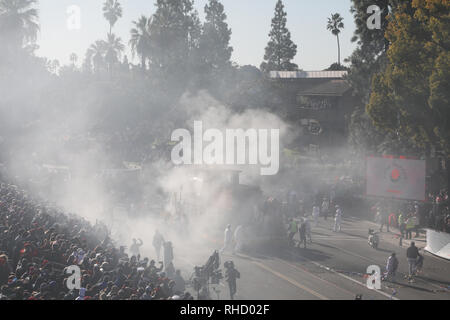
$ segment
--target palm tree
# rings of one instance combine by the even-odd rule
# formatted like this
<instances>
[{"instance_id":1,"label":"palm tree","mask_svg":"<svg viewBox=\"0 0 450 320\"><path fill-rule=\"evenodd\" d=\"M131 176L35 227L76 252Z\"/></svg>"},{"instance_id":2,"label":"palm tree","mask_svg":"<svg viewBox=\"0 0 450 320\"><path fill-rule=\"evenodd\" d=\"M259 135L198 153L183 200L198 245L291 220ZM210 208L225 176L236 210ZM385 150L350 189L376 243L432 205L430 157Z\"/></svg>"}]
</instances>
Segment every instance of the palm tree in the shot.
<instances>
[{"instance_id":1,"label":"palm tree","mask_svg":"<svg viewBox=\"0 0 450 320\"><path fill-rule=\"evenodd\" d=\"M151 31L152 19L144 16L141 16L138 21L132 21L135 27L130 30L131 38L129 44L131 47L133 59L136 54L140 57L142 69L145 70L146 68L146 60L150 54L151 46Z\"/></svg>"},{"instance_id":2,"label":"palm tree","mask_svg":"<svg viewBox=\"0 0 450 320\"><path fill-rule=\"evenodd\" d=\"M92 60L93 67L94 67L94 72L99 73L101 69L104 64L104 56L106 52L106 42L102 40L97 40L96 42L91 45L87 51L86 55L86 59Z\"/></svg>"},{"instance_id":3,"label":"palm tree","mask_svg":"<svg viewBox=\"0 0 450 320\"><path fill-rule=\"evenodd\" d=\"M343 18L339 13L331 14L331 18L328 18L328 20L327 29L331 31L333 35L337 36L338 52L338 65L340 65L340 48L339 35L341 31L344 27Z\"/></svg>"},{"instance_id":4,"label":"palm tree","mask_svg":"<svg viewBox=\"0 0 450 320\"><path fill-rule=\"evenodd\" d=\"M111 74L113 65L119 61L121 57L121 55L125 48L120 37L118 37L114 34L110 33L107 36L107 40L105 43L106 47L105 54L105 60L107 64L109 72L110 72Z\"/></svg>"},{"instance_id":5,"label":"palm tree","mask_svg":"<svg viewBox=\"0 0 450 320\"><path fill-rule=\"evenodd\" d=\"M78 60L78 56L74 53L72 53L69 58L72 64L72 67L75 68L76 66L76 64Z\"/></svg>"},{"instance_id":6,"label":"palm tree","mask_svg":"<svg viewBox=\"0 0 450 320\"><path fill-rule=\"evenodd\" d=\"M103 6L103 12L105 19L109 22L110 26L110 30L109 33L112 33L112 29L115 24L120 17L122 17L122 8L120 3L116 0L106 0L106 1Z\"/></svg>"},{"instance_id":7,"label":"palm tree","mask_svg":"<svg viewBox=\"0 0 450 320\"><path fill-rule=\"evenodd\" d=\"M14 47L21 47L28 42L35 42L39 29L38 18L39 20L38 10L34 7L37 3L37 0L0 0L0 36L6 36L6 38Z\"/></svg>"}]
</instances>

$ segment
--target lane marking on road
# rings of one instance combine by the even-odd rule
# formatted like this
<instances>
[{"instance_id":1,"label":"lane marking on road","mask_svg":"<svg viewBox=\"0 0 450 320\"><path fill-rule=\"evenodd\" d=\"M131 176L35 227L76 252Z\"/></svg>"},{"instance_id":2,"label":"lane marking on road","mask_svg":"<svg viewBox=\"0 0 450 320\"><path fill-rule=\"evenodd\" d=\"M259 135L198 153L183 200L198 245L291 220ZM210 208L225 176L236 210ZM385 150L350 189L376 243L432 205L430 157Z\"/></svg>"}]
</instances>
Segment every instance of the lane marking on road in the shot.
<instances>
[{"instance_id":1,"label":"lane marking on road","mask_svg":"<svg viewBox=\"0 0 450 320\"><path fill-rule=\"evenodd\" d=\"M337 272L331 268L327 267L309 259L304 257L302 257L294 253L285 251L287 253L295 255L296 257L304 259L321 268L331 272L341 277L358 284L364 287L369 290L371 290L367 288L367 285L356 280L343 274ZM373 291L378 293L390 299L399 300L401 300L399 298L395 297L384 292L380 290L373 290Z\"/></svg>"},{"instance_id":2,"label":"lane marking on road","mask_svg":"<svg viewBox=\"0 0 450 320\"><path fill-rule=\"evenodd\" d=\"M300 266L296 265L290 263L285 261L278 258L273 258L281 263L282 263L291 267L307 273L313 277L334 287L348 294L352 297L354 297L354 293L349 291L344 288L337 285L331 282L316 275Z\"/></svg>"},{"instance_id":3,"label":"lane marking on road","mask_svg":"<svg viewBox=\"0 0 450 320\"><path fill-rule=\"evenodd\" d=\"M331 300L326 297L307 287L288 277L287 277L280 273L272 269L261 263L256 261L252 261L252 263L269 272L288 282L297 287L313 295L322 300Z\"/></svg>"},{"instance_id":4,"label":"lane marking on road","mask_svg":"<svg viewBox=\"0 0 450 320\"><path fill-rule=\"evenodd\" d=\"M340 247L338 247L333 244L333 247L346 253L353 256L361 258L372 263L378 264L378 262L376 260L362 256L353 252L347 250ZM421 282L437 288L441 288L441 287L431 282L427 282L421 279L420 280ZM400 272L399 274L401 274Z\"/></svg>"},{"instance_id":5,"label":"lane marking on road","mask_svg":"<svg viewBox=\"0 0 450 320\"><path fill-rule=\"evenodd\" d=\"M339 247L333 245L335 248L350 255L357 257L370 262L372 263L376 262L375 260L365 257L355 253Z\"/></svg>"},{"instance_id":6,"label":"lane marking on road","mask_svg":"<svg viewBox=\"0 0 450 320\"><path fill-rule=\"evenodd\" d=\"M357 238L343 237L341 238L333 237L332 240L341 241L347 240L356 241L368 241L365 239ZM332 236L315 236L314 235L313 240L330 240L330 237Z\"/></svg>"}]
</instances>

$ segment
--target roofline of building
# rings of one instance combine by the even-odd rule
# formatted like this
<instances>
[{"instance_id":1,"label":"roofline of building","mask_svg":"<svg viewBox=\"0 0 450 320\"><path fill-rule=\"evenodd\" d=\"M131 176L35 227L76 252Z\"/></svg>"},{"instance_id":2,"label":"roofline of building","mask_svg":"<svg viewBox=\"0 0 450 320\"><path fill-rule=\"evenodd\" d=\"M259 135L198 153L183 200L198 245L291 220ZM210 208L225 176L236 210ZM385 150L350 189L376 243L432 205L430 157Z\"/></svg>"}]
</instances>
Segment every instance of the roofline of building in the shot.
<instances>
[{"instance_id":1,"label":"roofline of building","mask_svg":"<svg viewBox=\"0 0 450 320\"><path fill-rule=\"evenodd\" d=\"M348 71L271 71L268 76L272 79L344 79L344 76L348 74Z\"/></svg>"}]
</instances>

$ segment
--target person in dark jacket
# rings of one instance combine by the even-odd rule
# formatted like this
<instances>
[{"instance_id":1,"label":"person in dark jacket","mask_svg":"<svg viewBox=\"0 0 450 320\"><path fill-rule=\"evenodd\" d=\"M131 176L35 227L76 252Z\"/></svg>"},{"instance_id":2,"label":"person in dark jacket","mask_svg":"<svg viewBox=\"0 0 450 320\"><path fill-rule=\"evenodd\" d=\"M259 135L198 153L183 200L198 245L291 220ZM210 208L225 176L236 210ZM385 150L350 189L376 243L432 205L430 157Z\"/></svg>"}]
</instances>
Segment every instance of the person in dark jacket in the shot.
<instances>
[{"instance_id":1,"label":"person in dark jacket","mask_svg":"<svg viewBox=\"0 0 450 320\"><path fill-rule=\"evenodd\" d=\"M415 242L411 242L411 244L409 248L407 250L407 254L406 252L409 268L409 278L411 279L412 277L415 273L417 260L419 256L419 252L417 247L415 246Z\"/></svg>"},{"instance_id":2,"label":"person in dark jacket","mask_svg":"<svg viewBox=\"0 0 450 320\"><path fill-rule=\"evenodd\" d=\"M306 228L306 224L304 220L302 220L300 225L299 228L299 234L300 242L298 244L299 248L302 243L303 243L305 249L306 247L306 235L307 231Z\"/></svg>"},{"instance_id":3,"label":"person in dark jacket","mask_svg":"<svg viewBox=\"0 0 450 320\"><path fill-rule=\"evenodd\" d=\"M163 247L164 245L164 265L166 269L169 265L171 261L172 262L174 258L173 254L173 250L172 243L169 241L165 242L164 241Z\"/></svg>"},{"instance_id":4,"label":"person in dark jacket","mask_svg":"<svg viewBox=\"0 0 450 320\"><path fill-rule=\"evenodd\" d=\"M240 274L238 270L234 268L234 263L231 261L227 261L224 265L226 269L225 276L226 281L228 282L230 293L230 299L233 300L237 290L236 287L236 280L240 278Z\"/></svg>"}]
</instances>

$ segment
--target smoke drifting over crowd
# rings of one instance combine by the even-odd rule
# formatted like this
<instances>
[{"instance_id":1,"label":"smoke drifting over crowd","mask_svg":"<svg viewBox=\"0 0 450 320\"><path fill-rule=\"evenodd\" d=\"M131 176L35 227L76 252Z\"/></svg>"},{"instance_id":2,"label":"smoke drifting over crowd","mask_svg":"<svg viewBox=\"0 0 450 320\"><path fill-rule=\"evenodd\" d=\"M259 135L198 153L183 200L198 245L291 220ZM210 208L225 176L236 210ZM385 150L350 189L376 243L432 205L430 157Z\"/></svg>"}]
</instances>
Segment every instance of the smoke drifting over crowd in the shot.
<instances>
[{"instance_id":1,"label":"smoke drifting over crowd","mask_svg":"<svg viewBox=\"0 0 450 320\"><path fill-rule=\"evenodd\" d=\"M192 247L187 241L203 241L202 235L206 229L219 230L230 221L225 214L230 201L222 190L224 185L230 184L230 180L224 170L241 170L240 183L258 186L262 179L259 166L175 166L170 160L170 126L158 137L167 147L165 157L142 161L118 156L116 150L111 151L109 143L122 128L114 128L114 124L109 124L107 130L113 133L113 138L95 131L99 121L105 118L104 104L108 89L96 84L87 87L80 75L76 74L68 79L61 76L36 74L28 74L26 82L22 82L18 76L12 79L2 79L1 87L6 88L2 105L2 143L6 152L1 155L7 177L31 189L35 195L52 202L70 212L76 213L92 222L99 219L112 228L113 234L120 243L126 244L132 238L141 238L150 245L152 235L157 228L164 231L182 251ZM205 129L212 128L224 131L228 129L280 129L281 149L296 136L291 127L274 114L264 110L247 110L239 113L214 98L206 90L194 93L186 92L169 107L171 115L176 115L172 121L181 128L191 129L194 121L202 121ZM196 204L206 209L200 213L192 211L189 221L180 221L180 229L189 230L189 235L180 235L179 231L163 227L161 217L163 211L174 216L176 210L174 202L189 203L195 194ZM127 169L123 163L132 160L140 170ZM124 143L129 147L137 142L125 137ZM125 134L134 128L125 127ZM164 110L154 110L157 115ZM14 102L13 109L8 101ZM139 199L136 194L143 195Z\"/></svg>"},{"instance_id":2,"label":"smoke drifting over crowd","mask_svg":"<svg viewBox=\"0 0 450 320\"><path fill-rule=\"evenodd\" d=\"M369 297L394 298L391 287L381 286L375 291L356 284L379 277L378 282L395 280L397 269L405 273L401 296L416 299L434 298L435 288L415 293L411 284L424 268L424 259L412 240L412 232L436 256L447 257L450 222L447 190L450 174L448 167L449 142L448 113L448 53L443 50L447 41L449 4L439 0L409 1L381 1L385 7L373 6L370 0L351 0L351 12L357 24L352 42L358 47L350 58L341 60L341 47L348 46L342 33L349 25L339 13L323 16L323 32L337 42L337 62L319 71L306 71L294 61L298 49L287 26L287 13L282 0L277 0L264 54L260 66L240 65L232 59L231 32L225 7L220 0L205 0L202 16L193 0L155 0L153 12L135 13L143 4L104 0L97 20L109 31L87 46L82 56L67 51L70 63L63 65L52 57L40 57L38 34L50 31L40 27L40 7L38 0L0 0L0 300L64 299L69 300L183 300L220 298L222 287L228 288L225 299L353 299L356 288ZM421 284L429 288L448 284L442 261L434 260ZM92 32L80 17L82 1L68 8L67 32ZM368 262L386 266L386 274L368 274ZM366 30L371 12L381 22ZM130 24L126 36L119 31L118 21ZM328 53L322 41L316 41L314 50ZM54 42L55 57L64 46ZM132 21L124 12L128 9L136 15ZM303 6L291 0L292 8ZM246 24L255 17L245 16Z\"/></svg>"}]
</instances>

